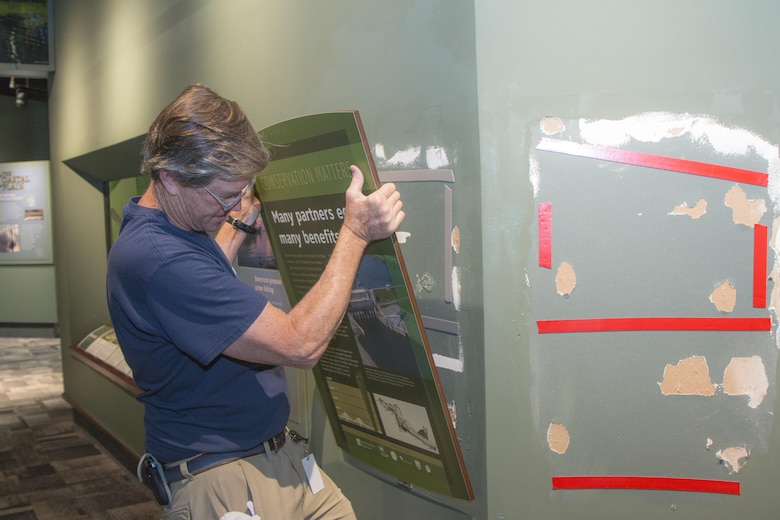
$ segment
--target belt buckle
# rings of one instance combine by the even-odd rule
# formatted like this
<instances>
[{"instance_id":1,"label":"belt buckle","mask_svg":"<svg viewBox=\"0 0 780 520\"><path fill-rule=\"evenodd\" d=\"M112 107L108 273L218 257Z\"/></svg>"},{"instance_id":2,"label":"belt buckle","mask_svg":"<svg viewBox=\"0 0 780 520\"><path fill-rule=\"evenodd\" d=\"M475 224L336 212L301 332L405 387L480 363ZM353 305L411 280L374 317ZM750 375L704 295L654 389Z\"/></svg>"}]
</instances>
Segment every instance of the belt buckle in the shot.
<instances>
[{"instance_id":1,"label":"belt buckle","mask_svg":"<svg viewBox=\"0 0 780 520\"><path fill-rule=\"evenodd\" d=\"M282 448L285 443L285 433L284 431L279 434L271 438L267 441L272 451L276 453Z\"/></svg>"}]
</instances>

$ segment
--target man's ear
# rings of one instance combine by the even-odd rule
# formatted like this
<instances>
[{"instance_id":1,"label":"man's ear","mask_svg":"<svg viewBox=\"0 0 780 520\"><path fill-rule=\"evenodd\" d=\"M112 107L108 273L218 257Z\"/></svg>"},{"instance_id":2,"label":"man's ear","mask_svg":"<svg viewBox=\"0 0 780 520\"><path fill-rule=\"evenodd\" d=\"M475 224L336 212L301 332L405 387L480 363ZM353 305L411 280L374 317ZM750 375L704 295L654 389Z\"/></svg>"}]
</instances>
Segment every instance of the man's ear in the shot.
<instances>
[{"instance_id":1,"label":"man's ear","mask_svg":"<svg viewBox=\"0 0 780 520\"><path fill-rule=\"evenodd\" d=\"M169 171L165 169L161 169L159 172L159 178L161 183L169 195L174 196L178 195L181 188L181 185L175 180L173 176Z\"/></svg>"}]
</instances>

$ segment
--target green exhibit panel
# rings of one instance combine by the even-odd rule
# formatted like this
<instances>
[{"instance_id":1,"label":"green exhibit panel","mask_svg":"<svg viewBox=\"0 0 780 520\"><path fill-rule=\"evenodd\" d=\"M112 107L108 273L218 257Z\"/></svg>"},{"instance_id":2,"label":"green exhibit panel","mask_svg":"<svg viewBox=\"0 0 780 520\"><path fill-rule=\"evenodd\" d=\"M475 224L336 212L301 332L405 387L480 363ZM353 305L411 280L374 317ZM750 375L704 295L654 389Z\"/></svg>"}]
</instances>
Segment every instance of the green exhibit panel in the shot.
<instances>
[{"instance_id":1,"label":"green exhibit panel","mask_svg":"<svg viewBox=\"0 0 780 520\"><path fill-rule=\"evenodd\" d=\"M452 412L445 399L421 315L396 237L370 243L361 260L346 315L313 373L338 446L355 459L396 478L399 482L468 501L474 499L458 443ZM268 288L284 286L290 306L294 306L318 280L336 244L345 214L345 192L351 181L350 165L357 165L364 173L364 194L378 190L379 178L357 112L347 111L309 115L279 123L258 132L271 151L271 161L256 183L263 210L264 228L258 232L271 247L261 248L250 242L239 255L239 265L252 281L261 278L268 283L254 285L260 292L274 294ZM442 321L441 312L425 320L434 327ZM434 232L441 239L441 222ZM443 215L444 202L439 202L438 210Z\"/></svg>"}]
</instances>

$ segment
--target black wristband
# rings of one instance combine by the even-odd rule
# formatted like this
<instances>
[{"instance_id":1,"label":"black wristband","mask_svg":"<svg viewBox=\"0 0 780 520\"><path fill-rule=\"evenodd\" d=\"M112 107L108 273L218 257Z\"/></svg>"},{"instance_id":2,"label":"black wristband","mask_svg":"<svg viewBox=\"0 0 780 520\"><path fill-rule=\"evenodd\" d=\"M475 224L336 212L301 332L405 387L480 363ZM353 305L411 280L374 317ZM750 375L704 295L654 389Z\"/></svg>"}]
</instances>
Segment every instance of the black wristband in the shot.
<instances>
[{"instance_id":1,"label":"black wristband","mask_svg":"<svg viewBox=\"0 0 780 520\"><path fill-rule=\"evenodd\" d=\"M248 234L256 234L258 229L245 223L238 219L236 219L230 215L227 215L226 222L231 225L236 229Z\"/></svg>"}]
</instances>

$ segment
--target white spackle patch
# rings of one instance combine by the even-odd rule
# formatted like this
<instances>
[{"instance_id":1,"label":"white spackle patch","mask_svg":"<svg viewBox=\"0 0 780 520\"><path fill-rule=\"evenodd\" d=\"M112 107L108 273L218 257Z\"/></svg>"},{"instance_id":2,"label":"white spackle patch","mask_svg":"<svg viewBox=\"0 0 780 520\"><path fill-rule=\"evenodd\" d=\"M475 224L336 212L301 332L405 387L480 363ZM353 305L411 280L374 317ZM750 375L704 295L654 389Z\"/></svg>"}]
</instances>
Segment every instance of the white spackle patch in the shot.
<instances>
[{"instance_id":1,"label":"white spackle patch","mask_svg":"<svg viewBox=\"0 0 780 520\"><path fill-rule=\"evenodd\" d=\"M554 452L563 455L567 450L570 443L570 435L567 429L564 425L557 423L551 423L547 432L547 440L549 448Z\"/></svg>"},{"instance_id":2,"label":"white spackle patch","mask_svg":"<svg viewBox=\"0 0 780 520\"><path fill-rule=\"evenodd\" d=\"M743 460L749 458L749 451L744 447L730 447L716 452L716 456L718 460L729 468L729 473L738 473L745 463Z\"/></svg>"},{"instance_id":3,"label":"white spackle patch","mask_svg":"<svg viewBox=\"0 0 780 520\"><path fill-rule=\"evenodd\" d=\"M706 213L707 203L705 199L700 199L695 206L689 207L686 203L677 206L668 214L673 216L686 215L693 219L698 219Z\"/></svg>"},{"instance_id":4,"label":"white spackle patch","mask_svg":"<svg viewBox=\"0 0 780 520\"><path fill-rule=\"evenodd\" d=\"M761 150L763 156L767 158L768 162L768 184L767 189L770 200L773 203L775 215L780 209L780 160L778 148L775 146L773 149L774 156L766 156L764 150ZM771 148L767 146L766 148Z\"/></svg>"},{"instance_id":5,"label":"white spackle patch","mask_svg":"<svg viewBox=\"0 0 780 520\"><path fill-rule=\"evenodd\" d=\"M658 142L663 139L689 135L691 139L724 155L758 155L767 161L769 178L768 189L769 196L777 211L780 207L780 156L778 146L763 139L756 134L741 128L727 128L711 117L661 112L648 112L617 121L603 120L590 121L580 120L580 138L586 143L604 146L621 146L633 139L644 142Z\"/></svg>"},{"instance_id":6,"label":"white spackle patch","mask_svg":"<svg viewBox=\"0 0 780 520\"><path fill-rule=\"evenodd\" d=\"M426 150L426 164L429 169L440 169L449 166L449 162L445 148L438 146L429 146Z\"/></svg>"},{"instance_id":7,"label":"white spackle patch","mask_svg":"<svg viewBox=\"0 0 780 520\"><path fill-rule=\"evenodd\" d=\"M396 237L398 241L399 244L405 244L407 240L411 235L411 232L396 231Z\"/></svg>"},{"instance_id":8,"label":"white spackle patch","mask_svg":"<svg viewBox=\"0 0 780 520\"><path fill-rule=\"evenodd\" d=\"M742 224L753 228L760 220L763 215L767 211L766 202L762 199L748 199L742 188L738 185L734 185L726 194L724 202L726 206L732 209L733 220L735 224Z\"/></svg>"},{"instance_id":9,"label":"white spackle patch","mask_svg":"<svg viewBox=\"0 0 780 520\"><path fill-rule=\"evenodd\" d=\"M387 160L387 164L395 166L402 166L407 167L414 164L421 154L421 147L412 147L397 152Z\"/></svg>"},{"instance_id":10,"label":"white spackle patch","mask_svg":"<svg viewBox=\"0 0 780 520\"><path fill-rule=\"evenodd\" d=\"M774 260L769 277L769 279L774 281L770 294L769 309L777 314L778 306L780 299L780 252L777 247L777 235L780 230L780 218L775 218L772 225L770 242L770 246L774 254ZM780 347L780 335L777 335L776 346Z\"/></svg>"},{"instance_id":11,"label":"white spackle patch","mask_svg":"<svg viewBox=\"0 0 780 520\"><path fill-rule=\"evenodd\" d=\"M722 312L733 312L736 302L736 290L727 280L716 287L710 296L710 302L714 304L717 309Z\"/></svg>"},{"instance_id":12,"label":"white spackle patch","mask_svg":"<svg viewBox=\"0 0 780 520\"><path fill-rule=\"evenodd\" d=\"M453 305L456 310L460 310L461 300L461 288L460 271L457 266L453 266L452 271L451 284L452 282L452 291Z\"/></svg>"},{"instance_id":13,"label":"white spackle patch","mask_svg":"<svg viewBox=\"0 0 780 520\"><path fill-rule=\"evenodd\" d=\"M680 115L660 112L641 114L621 120L614 120L580 121L580 136L586 142L606 146L620 146L626 144L631 138L644 142L658 142L665 138L677 137L691 131L696 119L686 115Z\"/></svg>"},{"instance_id":14,"label":"white spackle patch","mask_svg":"<svg viewBox=\"0 0 780 520\"><path fill-rule=\"evenodd\" d=\"M675 365L667 364L664 370L663 377L663 381L659 383L660 388L663 395L690 395L711 396L715 394L717 389L717 385L712 383L710 378L709 369L706 360L703 356L694 356L681 360Z\"/></svg>"},{"instance_id":15,"label":"white spackle patch","mask_svg":"<svg viewBox=\"0 0 780 520\"><path fill-rule=\"evenodd\" d=\"M533 195L535 199L538 195L540 186L541 178L541 168L538 160L533 154L530 158L529 169L529 180L532 186L533 190Z\"/></svg>"},{"instance_id":16,"label":"white spackle patch","mask_svg":"<svg viewBox=\"0 0 780 520\"><path fill-rule=\"evenodd\" d=\"M559 266L555 278L557 293L563 296L569 296L576 286L576 274L570 263L563 261Z\"/></svg>"},{"instance_id":17,"label":"white spackle patch","mask_svg":"<svg viewBox=\"0 0 780 520\"><path fill-rule=\"evenodd\" d=\"M745 395L749 396L748 406L752 408L758 407L766 395L769 385L768 379L763 361L761 357L756 355L751 357L736 357L732 358L724 373L723 385L722 386L725 394L734 396L741 395Z\"/></svg>"},{"instance_id":18,"label":"white spackle patch","mask_svg":"<svg viewBox=\"0 0 780 520\"><path fill-rule=\"evenodd\" d=\"M426 272L421 275L416 275L415 294L419 294L423 291L427 292L431 292L435 286L436 282L432 274Z\"/></svg>"}]
</instances>

